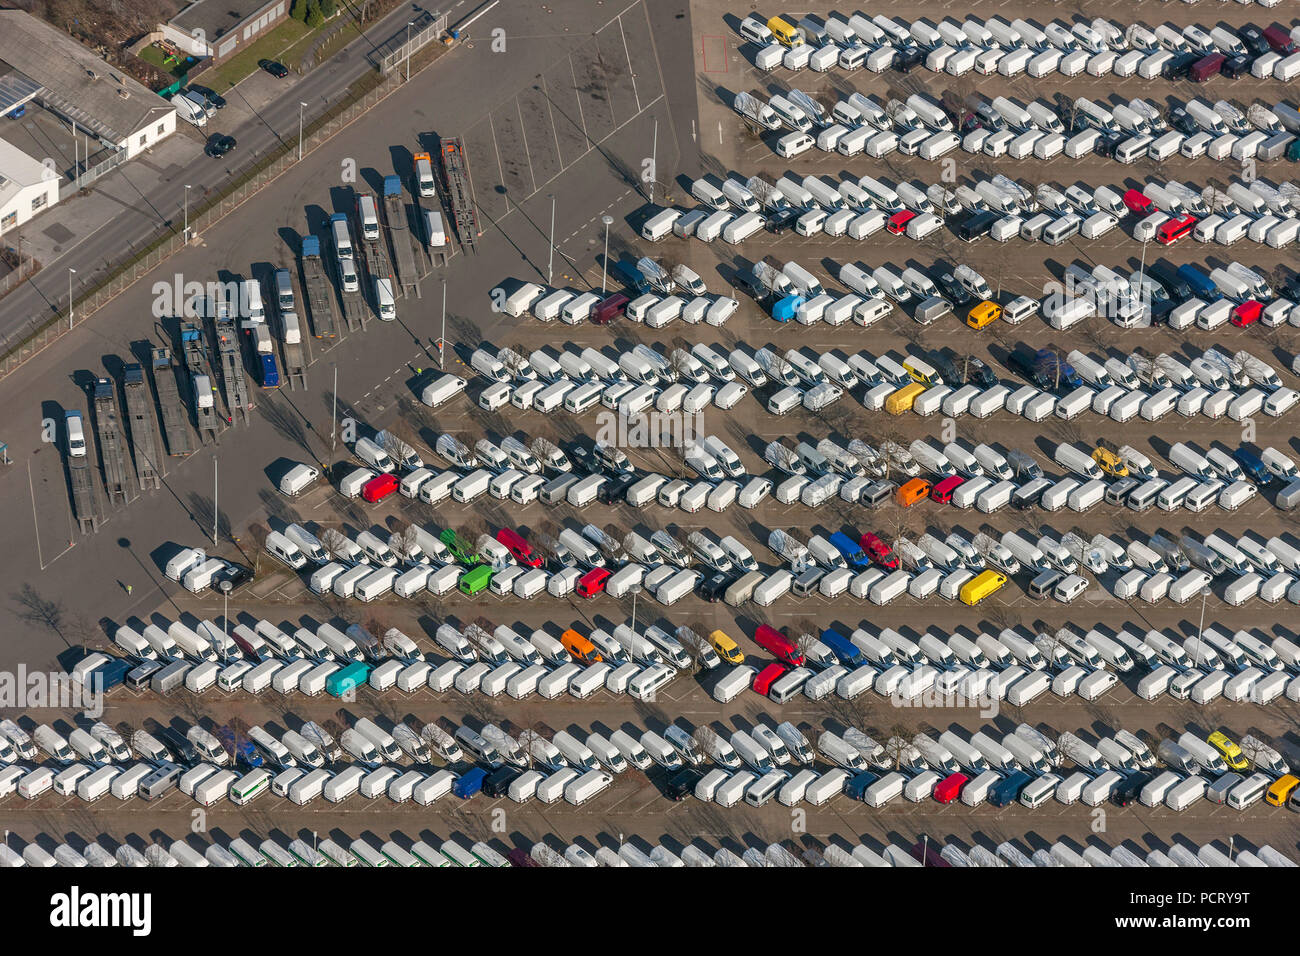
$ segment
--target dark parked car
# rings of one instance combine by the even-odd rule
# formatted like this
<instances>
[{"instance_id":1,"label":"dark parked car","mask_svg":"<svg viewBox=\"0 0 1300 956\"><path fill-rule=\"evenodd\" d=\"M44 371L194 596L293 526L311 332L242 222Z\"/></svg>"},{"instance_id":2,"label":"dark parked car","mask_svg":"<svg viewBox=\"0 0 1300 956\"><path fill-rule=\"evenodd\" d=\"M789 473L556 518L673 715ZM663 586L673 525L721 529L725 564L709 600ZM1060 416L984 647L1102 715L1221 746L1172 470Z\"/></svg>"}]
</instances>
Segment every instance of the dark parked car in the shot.
<instances>
[{"instance_id":1,"label":"dark parked car","mask_svg":"<svg viewBox=\"0 0 1300 956\"><path fill-rule=\"evenodd\" d=\"M521 771L511 767L502 767L490 774L484 781L482 789L485 794L491 797L498 797L506 795L510 784L521 775Z\"/></svg>"},{"instance_id":2,"label":"dark parked car","mask_svg":"<svg viewBox=\"0 0 1300 956\"><path fill-rule=\"evenodd\" d=\"M1128 772L1112 792L1111 799L1118 806L1128 806L1136 799L1141 790L1153 777L1151 773L1135 772Z\"/></svg>"},{"instance_id":3,"label":"dark parked car","mask_svg":"<svg viewBox=\"0 0 1300 956\"><path fill-rule=\"evenodd\" d=\"M943 294L954 306L961 306L974 301L974 297L961 285L955 279L951 273L941 272L935 275L935 281Z\"/></svg>"},{"instance_id":4,"label":"dark parked car","mask_svg":"<svg viewBox=\"0 0 1300 956\"><path fill-rule=\"evenodd\" d=\"M1251 57L1242 55L1227 59L1221 68L1221 75L1229 79L1236 79L1249 73L1253 61Z\"/></svg>"},{"instance_id":5,"label":"dark parked car","mask_svg":"<svg viewBox=\"0 0 1300 956\"><path fill-rule=\"evenodd\" d=\"M288 76L289 71L285 66L277 61L267 59L259 60L259 68L260 68L276 78L284 78Z\"/></svg>"},{"instance_id":6,"label":"dark parked car","mask_svg":"<svg viewBox=\"0 0 1300 956\"><path fill-rule=\"evenodd\" d=\"M225 107L227 101L213 90L209 88L199 85L190 85L188 90L199 94L204 97L210 107L214 109L219 110Z\"/></svg>"},{"instance_id":7,"label":"dark parked car","mask_svg":"<svg viewBox=\"0 0 1300 956\"><path fill-rule=\"evenodd\" d=\"M766 219L765 226L766 230L772 234L779 235L794 227L801 214L801 210L793 209L785 209L773 213Z\"/></svg>"},{"instance_id":8,"label":"dark parked car","mask_svg":"<svg viewBox=\"0 0 1300 956\"><path fill-rule=\"evenodd\" d=\"M210 157L219 158L224 156L236 148L237 142L234 137L222 134L215 134L209 138L206 146L205 151Z\"/></svg>"},{"instance_id":9,"label":"dark parked car","mask_svg":"<svg viewBox=\"0 0 1300 956\"><path fill-rule=\"evenodd\" d=\"M1169 113L1169 123L1176 130L1187 135L1194 135L1200 128L1196 121L1181 107L1176 107Z\"/></svg>"},{"instance_id":10,"label":"dark parked car","mask_svg":"<svg viewBox=\"0 0 1300 956\"><path fill-rule=\"evenodd\" d=\"M625 473L611 478L601 485L597 493L598 501L604 504L622 503L629 487L642 477L634 472L632 473Z\"/></svg>"},{"instance_id":11,"label":"dark parked car","mask_svg":"<svg viewBox=\"0 0 1300 956\"><path fill-rule=\"evenodd\" d=\"M254 579L253 569L227 561L227 566L215 576L211 588L218 593L227 593L232 594Z\"/></svg>"},{"instance_id":12,"label":"dark parked car","mask_svg":"<svg viewBox=\"0 0 1300 956\"><path fill-rule=\"evenodd\" d=\"M1237 34L1250 53L1257 55L1261 55L1270 51L1271 47L1262 30L1253 24L1247 24L1236 30Z\"/></svg>"},{"instance_id":13,"label":"dark parked car","mask_svg":"<svg viewBox=\"0 0 1300 956\"><path fill-rule=\"evenodd\" d=\"M724 572L719 572L701 580L697 586L697 592L702 599L711 602L717 602L736 578Z\"/></svg>"},{"instance_id":14,"label":"dark parked car","mask_svg":"<svg viewBox=\"0 0 1300 956\"><path fill-rule=\"evenodd\" d=\"M681 801L694 792L695 787L702 778L702 774L692 769L684 769L670 778L665 787L665 794L670 800Z\"/></svg>"},{"instance_id":15,"label":"dark parked car","mask_svg":"<svg viewBox=\"0 0 1300 956\"><path fill-rule=\"evenodd\" d=\"M509 851L506 855L506 859L512 867L519 867L523 868L534 867L538 867L541 865L526 851L520 848L516 848Z\"/></svg>"}]
</instances>

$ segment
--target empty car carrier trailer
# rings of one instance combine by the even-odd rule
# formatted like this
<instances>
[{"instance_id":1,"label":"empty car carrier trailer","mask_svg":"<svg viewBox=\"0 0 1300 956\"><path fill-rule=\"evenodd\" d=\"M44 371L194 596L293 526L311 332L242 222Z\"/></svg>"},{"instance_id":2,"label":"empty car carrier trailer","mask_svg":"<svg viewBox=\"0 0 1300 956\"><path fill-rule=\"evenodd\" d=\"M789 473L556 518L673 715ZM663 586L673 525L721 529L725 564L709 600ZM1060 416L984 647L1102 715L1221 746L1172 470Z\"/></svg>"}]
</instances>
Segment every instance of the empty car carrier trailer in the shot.
<instances>
[{"instance_id":1,"label":"empty car carrier trailer","mask_svg":"<svg viewBox=\"0 0 1300 956\"><path fill-rule=\"evenodd\" d=\"M114 384L111 379L101 378L96 380L93 390L93 402L96 428L104 474L110 504L119 499L124 505L127 500L127 488L130 478L114 388Z\"/></svg>"},{"instance_id":2,"label":"empty car carrier trailer","mask_svg":"<svg viewBox=\"0 0 1300 956\"><path fill-rule=\"evenodd\" d=\"M143 368L138 364L132 363L124 367L123 380L130 436L139 484L142 491L161 486L159 471L159 456L157 444L157 432L152 411L152 397L145 379Z\"/></svg>"},{"instance_id":3,"label":"empty car carrier trailer","mask_svg":"<svg viewBox=\"0 0 1300 956\"><path fill-rule=\"evenodd\" d=\"M184 456L194 451L187 419L185 403L181 400L176 378L176 371L169 348L154 348L151 354L151 364L154 388L157 394L162 420L163 433L168 453L173 456Z\"/></svg>"},{"instance_id":4,"label":"empty car carrier trailer","mask_svg":"<svg viewBox=\"0 0 1300 956\"><path fill-rule=\"evenodd\" d=\"M446 189L450 203L457 236L463 246L470 250L476 250L477 239L481 234L474 202L468 160L463 141L456 136L441 140L440 153Z\"/></svg>"}]
</instances>

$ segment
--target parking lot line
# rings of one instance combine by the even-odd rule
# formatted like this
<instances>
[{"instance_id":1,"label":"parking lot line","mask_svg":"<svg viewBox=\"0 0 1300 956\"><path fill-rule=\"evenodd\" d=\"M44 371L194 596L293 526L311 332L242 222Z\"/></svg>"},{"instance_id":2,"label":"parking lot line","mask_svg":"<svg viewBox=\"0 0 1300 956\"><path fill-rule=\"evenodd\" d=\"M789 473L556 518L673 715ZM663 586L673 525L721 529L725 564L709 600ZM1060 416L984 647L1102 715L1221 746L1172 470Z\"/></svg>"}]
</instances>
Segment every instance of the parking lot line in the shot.
<instances>
[{"instance_id":1,"label":"parking lot line","mask_svg":"<svg viewBox=\"0 0 1300 956\"><path fill-rule=\"evenodd\" d=\"M631 81L638 115L642 110L637 89L634 69L631 62L630 55L627 45L626 36L623 30L622 20L620 15L618 22L621 37L629 70L629 78Z\"/></svg>"}]
</instances>

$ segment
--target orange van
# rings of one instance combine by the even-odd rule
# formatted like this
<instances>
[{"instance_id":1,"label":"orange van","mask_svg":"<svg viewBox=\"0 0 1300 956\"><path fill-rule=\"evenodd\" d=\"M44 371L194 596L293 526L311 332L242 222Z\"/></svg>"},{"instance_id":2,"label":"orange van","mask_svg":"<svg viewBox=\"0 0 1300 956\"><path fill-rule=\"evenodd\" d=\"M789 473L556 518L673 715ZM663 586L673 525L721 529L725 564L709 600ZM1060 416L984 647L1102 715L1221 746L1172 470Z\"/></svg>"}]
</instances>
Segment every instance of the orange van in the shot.
<instances>
[{"instance_id":1,"label":"orange van","mask_svg":"<svg viewBox=\"0 0 1300 956\"><path fill-rule=\"evenodd\" d=\"M584 664L590 664L601 662L603 658L593 643L572 629L566 629L560 637L560 642L575 660Z\"/></svg>"},{"instance_id":2,"label":"orange van","mask_svg":"<svg viewBox=\"0 0 1300 956\"><path fill-rule=\"evenodd\" d=\"M929 496L932 487L929 481L921 478L914 478L903 484L896 493L896 502L903 507L908 507L917 502L925 499Z\"/></svg>"}]
</instances>

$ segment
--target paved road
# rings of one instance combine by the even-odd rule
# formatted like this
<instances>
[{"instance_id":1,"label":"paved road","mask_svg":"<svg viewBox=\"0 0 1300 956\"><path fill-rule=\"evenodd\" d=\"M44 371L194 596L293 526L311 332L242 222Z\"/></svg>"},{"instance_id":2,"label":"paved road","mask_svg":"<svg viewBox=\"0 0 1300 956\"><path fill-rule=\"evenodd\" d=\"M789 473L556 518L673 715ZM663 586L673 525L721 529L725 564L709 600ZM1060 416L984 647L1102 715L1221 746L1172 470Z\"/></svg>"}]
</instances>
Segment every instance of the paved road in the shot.
<instances>
[{"instance_id":1,"label":"paved road","mask_svg":"<svg viewBox=\"0 0 1300 956\"><path fill-rule=\"evenodd\" d=\"M41 273L0 301L0 343L28 328L32 321L67 311L68 269L75 269L74 298L152 237L160 226L169 225L178 233L182 228L187 183L193 205L270 149L297 141L300 109L307 124L331 106L358 77L373 69L366 55L376 45L397 33L420 7L413 3L400 6L317 69L279 81L260 70L225 94L228 104L202 132L179 121L177 134L96 184L91 196L68 201L6 238L13 244L21 234L28 241L24 249L44 264ZM203 153L205 138L216 131L236 136L237 151L219 161ZM465 16L474 5L467 0L459 0L449 12L453 21ZM495 20L512 29L514 18L507 6L501 6Z\"/></svg>"}]
</instances>

